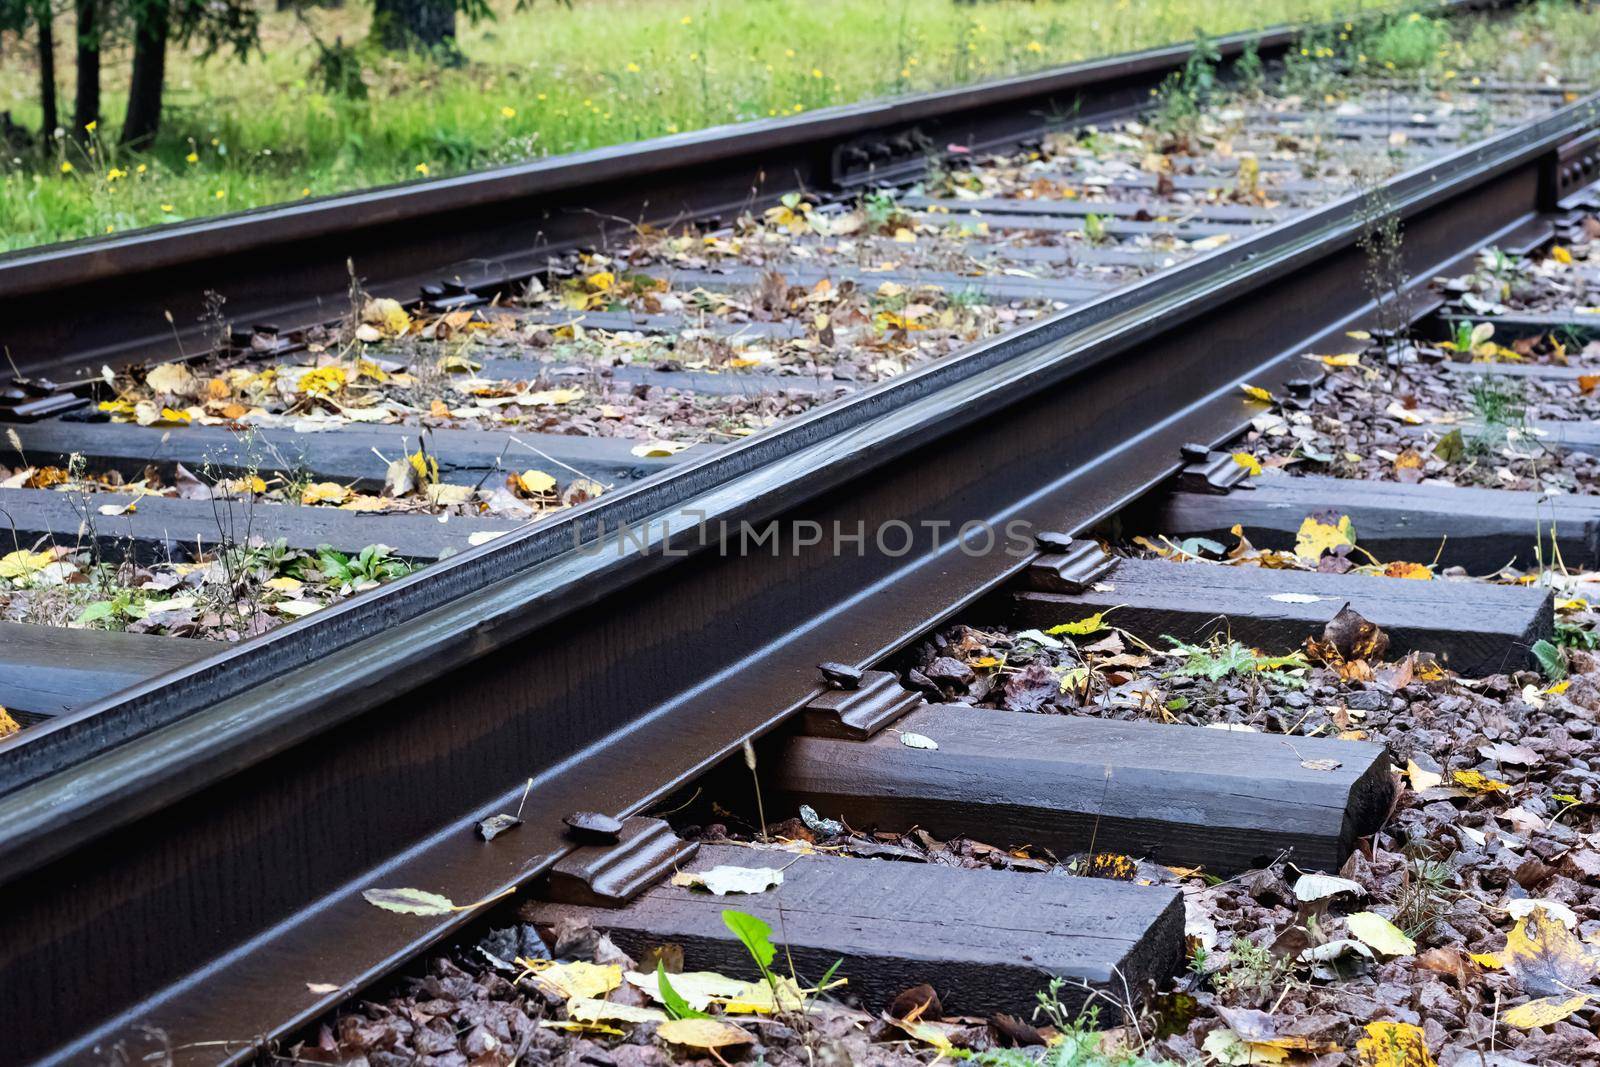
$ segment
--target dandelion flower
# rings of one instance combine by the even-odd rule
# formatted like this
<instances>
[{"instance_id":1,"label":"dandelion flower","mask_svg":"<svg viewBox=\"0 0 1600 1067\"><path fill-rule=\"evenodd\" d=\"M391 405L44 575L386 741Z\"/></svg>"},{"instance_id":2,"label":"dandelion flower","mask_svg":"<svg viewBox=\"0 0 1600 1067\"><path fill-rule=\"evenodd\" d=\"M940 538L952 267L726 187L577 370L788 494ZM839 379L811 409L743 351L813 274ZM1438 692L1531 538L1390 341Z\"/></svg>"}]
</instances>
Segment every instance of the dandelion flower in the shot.
<instances>
[{"instance_id":1,"label":"dandelion flower","mask_svg":"<svg viewBox=\"0 0 1600 1067\"><path fill-rule=\"evenodd\" d=\"M501 116L506 119L511 119L515 117L517 113L514 107L507 106L502 106L500 110Z\"/></svg>"},{"instance_id":2,"label":"dandelion flower","mask_svg":"<svg viewBox=\"0 0 1600 1067\"><path fill-rule=\"evenodd\" d=\"M160 210L165 213L172 213L175 209L173 205L169 204L160 204Z\"/></svg>"},{"instance_id":3,"label":"dandelion flower","mask_svg":"<svg viewBox=\"0 0 1600 1067\"><path fill-rule=\"evenodd\" d=\"M637 74L641 72L640 66L635 62L630 61L626 65L625 70L629 73Z\"/></svg>"},{"instance_id":4,"label":"dandelion flower","mask_svg":"<svg viewBox=\"0 0 1600 1067\"><path fill-rule=\"evenodd\" d=\"M222 189L217 189L214 194L216 199L221 200L226 198L226 190Z\"/></svg>"},{"instance_id":5,"label":"dandelion flower","mask_svg":"<svg viewBox=\"0 0 1600 1067\"><path fill-rule=\"evenodd\" d=\"M60 165L60 172L63 174L71 174L75 169L74 165L69 161L63 161Z\"/></svg>"},{"instance_id":6,"label":"dandelion flower","mask_svg":"<svg viewBox=\"0 0 1600 1067\"><path fill-rule=\"evenodd\" d=\"M417 164L414 169L419 175L426 176L430 175L430 170L429 165L425 162Z\"/></svg>"},{"instance_id":7,"label":"dandelion flower","mask_svg":"<svg viewBox=\"0 0 1600 1067\"><path fill-rule=\"evenodd\" d=\"M186 162L191 165L197 164L199 161L199 157L197 153L192 150L185 158Z\"/></svg>"},{"instance_id":8,"label":"dandelion flower","mask_svg":"<svg viewBox=\"0 0 1600 1067\"><path fill-rule=\"evenodd\" d=\"M1036 40L1030 40L1026 46L1027 51L1034 53L1040 53L1044 50L1042 44Z\"/></svg>"},{"instance_id":9,"label":"dandelion flower","mask_svg":"<svg viewBox=\"0 0 1600 1067\"><path fill-rule=\"evenodd\" d=\"M692 17L689 15L684 15L680 20L681 24L686 26L692 24Z\"/></svg>"},{"instance_id":10,"label":"dandelion flower","mask_svg":"<svg viewBox=\"0 0 1600 1067\"><path fill-rule=\"evenodd\" d=\"M86 132L94 132L97 128L97 120L92 120L86 124L84 128Z\"/></svg>"}]
</instances>

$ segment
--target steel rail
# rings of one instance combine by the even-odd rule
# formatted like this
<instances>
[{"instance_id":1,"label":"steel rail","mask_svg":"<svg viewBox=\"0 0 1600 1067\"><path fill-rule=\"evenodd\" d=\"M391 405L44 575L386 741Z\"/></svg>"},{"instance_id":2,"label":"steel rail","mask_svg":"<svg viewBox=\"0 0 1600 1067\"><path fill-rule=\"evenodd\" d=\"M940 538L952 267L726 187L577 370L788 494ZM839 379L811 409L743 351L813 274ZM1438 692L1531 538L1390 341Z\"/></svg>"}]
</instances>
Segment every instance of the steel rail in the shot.
<instances>
[{"instance_id":1,"label":"steel rail","mask_svg":"<svg viewBox=\"0 0 1600 1067\"><path fill-rule=\"evenodd\" d=\"M120 1042L126 1051L172 1042L182 1063L238 1058L336 1001L307 982L353 991L469 920L398 917L366 905L358 891L371 885L418 885L468 902L528 881L568 849L558 818L572 809L636 812L783 719L817 691L817 661L871 662L988 592L1028 561L920 541L904 556L867 536L858 554L785 540L782 555L724 553L696 541L700 521L782 521L785 529L978 520L1073 532L1109 514L1176 468L1180 443L1224 441L1255 412L1235 387L1242 379L1277 388L1300 345L1361 315L1368 306L1356 237L1375 211L1397 211L1406 221L1406 267L1418 277L1521 226L1551 201L1564 147L1594 129L1600 98L1591 98L1074 310L814 412L652 484L592 504L329 613L329 626L297 625L72 717L33 744L0 748L0 769L22 784L0 800L0 999L16 1055L76 1060ZM527 777L536 778L525 826L486 845L470 832L476 818L514 806ZM647 551L579 553L572 543L648 517ZM86 989L84 960L100 963Z\"/></svg>"},{"instance_id":2,"label":"steel rail","mask_svg":"<svg viewBox=\"0 0 1600 1067\"><path fill-rule=\"evenodd\" d=\"M819 110L809 115L720 127L434 180L420 181L0 256L0 340L24 374L97 376L102 364L171 357L209 347L205 293L219 291L231 321L296 329L342 315L352 261L372 292L413 300L423 284L454 283L489 289L505 288L544 268L551 253L598 244L632 224L734 214L796 188L837 188L906 177L951 144L979 151L1035 137L1052 124L1102 122L1132 114L1193 52L1185 43L966 87ZM1283 26L1222 37L1214 44L1225 61L1235 59L1254 41L1264 61L1283 55L1301 29ZM1509 0L1444 0L1440 8L1461 12L1505 6Z\"/></svg>"}]
</instances>

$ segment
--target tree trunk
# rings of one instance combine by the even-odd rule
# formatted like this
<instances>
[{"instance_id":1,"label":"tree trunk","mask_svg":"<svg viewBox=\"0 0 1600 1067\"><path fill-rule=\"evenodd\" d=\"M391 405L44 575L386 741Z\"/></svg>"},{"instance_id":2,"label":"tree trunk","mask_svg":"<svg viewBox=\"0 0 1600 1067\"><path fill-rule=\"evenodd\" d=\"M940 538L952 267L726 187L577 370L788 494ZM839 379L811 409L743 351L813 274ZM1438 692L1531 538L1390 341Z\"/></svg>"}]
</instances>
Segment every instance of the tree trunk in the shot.
<instances>
[{"instance_id":1,"label":"tree trunk","mask_svg":"<svg viewBox=\"0 0 1600 1067\"><path fill-rule=\"evenodd\" d=\"M53 12L49 0L41 0L34 5L38 31L39 91L42 116L40 138L41 147L49 145L59 124L53 32Z\"/></svg>"},{"instance_id":2,"label":"tree trunk","mask_svg":"<svg viewBox=\"0 0 1600 1067\"><path fill-rule=\"evenodd\" d=\"M453 0L374 0L372 34L382 47L391 51L411 50L428 51L439 49L453 51L455 43L456 8Z\"/></svg>"},{"instance_id":3,"label":"tree trunk","mask_svg":"<svg viewBox=\"0 0 1600 1067\"><path fill-rule=\"evenodd\" d=\"M136 9L134 51L127 108L120 139L124 146L143 147L154 139L160 123L166 54L171 10L166 0L147 0Z\"/></svg>"},{"instance_id":4,"label":"tree trunk","mask_svg":"<svg viewBox=\"0 0 1600 1067\"><path fill-rule=\"evenodd\" d=\"M99 0L75 0L77 41L76 54L76 93L73 136L81 140L88 138L87 127L92 123L97 123L100 116L100 61L101 31L99 23Z\"/></svg>"}]
</instances>

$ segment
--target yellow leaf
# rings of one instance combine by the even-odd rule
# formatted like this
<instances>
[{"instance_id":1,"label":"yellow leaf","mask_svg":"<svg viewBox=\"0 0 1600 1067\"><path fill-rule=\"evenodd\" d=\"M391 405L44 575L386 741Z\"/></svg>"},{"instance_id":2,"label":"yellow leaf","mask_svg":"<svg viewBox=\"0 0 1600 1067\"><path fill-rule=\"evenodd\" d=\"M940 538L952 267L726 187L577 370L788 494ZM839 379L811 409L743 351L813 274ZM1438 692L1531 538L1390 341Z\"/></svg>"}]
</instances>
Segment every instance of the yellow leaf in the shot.
<instances>
[{"instance_id":1,"label":"yellow leaf","mask_svg":"<svg viewBox=\"0 0 1600 1067\"><path fill-rule=\"evenodd\" d=\"M339 506L341 510L347 510L359 512L377 512L387 510L389 503L383 498L371 495L360 494L352 497L347 501Z\"/></svg>"},{"instance_id":2,"label":"yellow leaf","mask_svg":"<svg viewBox=\"0 0 1600 1067\"><path fill-rule=\"evenodd\" d=\"M1341 515L1336 523L1330 524L1309 516L1303 520L1298 532L1294 551L1296 556L1309 562L1315 562L1325 553L1343 546L1353 546L1356 542L1356 535L1348 515Z\"/></svg>"},{"instance_id":3,"label":"yellow leaf","mask_svg":"<svg viewBox=\"0 0 1600 1067\"><path fill-rule=\"evenodd\" d=\"M734 1046L754 1043L752 1036L741 1027L716 1019L686 1018L668 1021L657 1028L657 1035L666 1041L699 1049L712 1050Z\"/></svg>"},{"instance_id":4,"label":"yellow leaf","mask_svg":"<svg viewBox=\"0 0 1600 1067\"><path fill-rule=\"evenodd\" d=\"M1202 1050L1216 1062L1231 1067L1252 1067L1258 1065L1280 1063L1290 1058L1290 1051L1270 1045L1254 1043L1246 1040L1230 1028L1221 1027L1208 1034L1202 1045Z\"/></svg>"},{"instance_id":5,"label":"yellow leaf","mask_svg":"<svg viewBox=\"0 0 1600 1067\"><path fill-rule=\"evenodd\" d=\"M302 375L297 384L298 391L307 396L329 397L343 392L347 383L347 375L341 367L329 366L309 371Z\"/></svg>"},{"instance_id":6,"label":"yellow leaf","mask_svg":"<svg viewBox=\"0 0 1600 1067\"><path fill-rule=\"evenodd\" d=\"M805 994L791 977L778 976L776 980L777 991L763 979L745 983L743 987L726 999L722 1009L729 1014L771 1014L779 1010L791 1011L800 1010L804 1006Z\"/></svg>"},{"instance_id":7,"label":"yellow leaf","mask_svg":"<svg viewBox=\"0 0 1600 1067\"><path fill-rule=\"evenodd\" d=\"M559 1030L564 1032L596 1034L618 1037L625 1036L625 1032L617 1028L596 1022L582 1022L574 1020L556 1020L542 1019L538 1024L541 1028Z\"/></svg>"},{"instance_id":8,"label":"yellow leaf","mask_svg":"<svg viewBox=\"0 0 1600 1067\"><path fill-rule=\"evenodd\" d=\"M738 979L729 978L714 972L701 972L674 973L670 978L670 986L693 1010L704 1011L717 999L724 999L741 993L749 983ZM625 980L655 1001L664 1002L656 973L629 972L625 975Z\"/></svg>"},{"instance_id":9,"label":"yellow leaf","mask_svg":"<svg viewBox=\"0 0 1600 1067\"><path fill-rule=\"evenodd\" d=\"M1472 953L1468 955L1472 961L1486 968L1493 969L1501 969L1502 963L1498 953Z\"/></svg>"},{"instance_id":10,"label":"yellow leaf","mask_svg":"<svg viewBox=\"0 0 1600 1067\"><path fill-rule=\"evenodd\" d=\"M196 395L198 386L196 380L187 365L180 363L165 363L152 368L146 375L146 384L153 392L179 397L188 397Z\"/></svg>"},{"instance_id":11,"label":"yellow leaf","mask_svg":"<svg viewBox=\"0 0 1600 1067\"><path fill-rule=\"evenodd\" d=\"M1416 563L1396 561L1385 566L1383 573L1386 577L1417 580L1431 580L1433 576L1431 569L1426 565Z\"/></svg>"},{"instance_id":12,"label":"yellow leaf","mask_svg":"<svg viewBox=\"0 0 1600 1067\"><path fill-rule=\"evenodd\" d=\"M519 394L515 399L517 403L526 405L537 406L564 405L582 398L584 394L581 389L571 388L554 389L530 392Z\"/></svg>"},{"instance_id":13,"label":"yellow leaf","mask_svg":"<svg viewBox=\"0 0 1600 1067\"><path fill-rule=\"evenodd\" d=\"M551 492L557 487L557 480L552 476L539 470L531 469L517 475L518 484L523 491L531 495L539 495Z\"/></svg>"},{"instance_id":14,"label":"yellow leaf","mask_svg":"<svg viewBox=\"0 0 1600 1067\"><path fill-rule=\"evenodd\" d=\"M407 332L411 324L411 318L398 301L391 298L378 298L369 300L362 310L362 319L363 323L376 327L391 336L398 336Z\"/></svg>"},{"instance_id":15,"label":"yellow leaf","mask_svg":"<svg viewBox=\"0 0 1600 1067\"><path fill-rule=\"evenodd\" d=\"M658 1009L604 1000L573 996L567 1003L566 1007L569 1018L575 1021L588 1023L599 1022L622 1022L635 1023L668 1021L666 1013Z\"/></svg>"},{"instance_id":16,"label":"yellow leaf","mask_svg":"<svg viewBox=\"0 0 1600 1067\"><path fill-rule=\"evenodd\" d=\"M54 557L50 552L32 552L25 550L17 550L0 557L0 578L19 579L39 570L51 563Z\"/></svg>"},{"instance_id":17,"label":"yellow leaf","mask_svg":"<svg viewBox=\"0 0 1600 1067\"><path fill-rule=\"evenodd\" d=\"M1415 942L1387 919L1374 912L1360 912L1347 916L1346 922L1352 936L1382 954L1392 956L1410 956L1415 954Z\"/></svg>"},{"instance_id":18,"label":"yellow leaf","mask_svg":"<svg viewBox=\"0 0 1600 1067\"><path fill-rule=\"evenodd\" d=\"M301 581L292 577L280 576L268 580L264 583L264 587L275 591L292 593L297 591L304 585Z\"/></svg>"},{"instance_id":19,"label":"yellow leaf","mask_svg":"<svg viewBox=\"0 0 1600 1067\"><path fill-rule=\"evenodd\" d=\"M1407 1023L1382 1021L1365 1024L1366 1035L1357 1042L1356 1049L1361 1067L1437 1067L1428 1049L1425 1036L1421 1028Z\"/></svg>"},{"instance_id":20,"label":"yellow leaf","mask_svg":"<svg viewBox=\"0 0 1600 1067\"><path fill-rule=\"evenodd\" d=\"M1236 452L1231 456L1234 462L1245 469L1253 476L1258 476L1262 474L1262 465L1256 457L1247 452Z\"/></svg>"},{"instance_id":21,"label":"yellow leaf","mask_svg":"<svg viewBox=\"0 0 1600 1067\"><path fill-rule=\"evenodd\" d=\"M1586 600L1579 598L1569 598L1555 602L1555 610L1562 612L1575 612L1587 610L1590 605Z\"/></svg>"},{"instance_id":22,"label":"yellow leaf","mask_svg":"<svg viewBox=\"0 0 1600 1067\"><path fill-rule=\"evenodd\" d=\"M1544 690L1545 694L1556 695L1564 693L1572 685L1572 680L1569 678L1553 684Z\"/></svg>"},{"instance_id":23,"label":"yellow leaf","mask_svg":"<svg viewBox=\"0 0 1600 1067\"><path fill-rule=\"evenodd\" d=\"M1272 394L1266 389L1256 386L1248 384L1241 384L1240 389L1248 396L1259 401L1269 403L1273 402L1274 398Z\"/></svg>"},{"instance_id":24,"label":"yellow leaf","mask_svg":"<svg viewBox=\"0 0 1600 1067\"><path fill-rule=\"evenodd\" d=\"M1489 778L1477 770L1453 771L1453 779L1456 785L1475 793L1486 794L1507 791L1511 788L1507 783Z\"/></svg>"},{"instance_id":25,"label":"yellow leaf","mask_svg":"<svg viewBox=\"0 0 1600 1067\"><path fill-rule=\"evenodd\" d=\"M264 480L257 475L248 475L219 481L218 487L229 493L258 494L266 492L267 486Z\"/></svg>"},{"instance_id":26,"label":"yellow leaf","mask_svg":"<svg viewBox=\"0 0 1600 1067\"><path fill-rule=\"evenodd\" d=\"M1370 332L1363 330L1346 331L1346 336L1356 340L1365 341L1369 341L1373 338Z\"/></svg>"},{"instance_id":27,"label":"yellow leaf","mask_svg":"<svg viewBox=\"0 0 1600 1067\"><path fill-rule=\"evenodd\" d=\"M1556 245L1550 249L1551 258L1564 265L1569 265L1573 262L1573 258L1569 250L1562 246Z\"/></svg>"},{"instance_id":28,"label":"yellow leaf","mask_svg":"<svg viewBox=\"0 0 1600 1067\"><path fill-rule=\"evenodd\" d=\"M1342 354L1320 356L1316 357L1326 366L1333 368L1356 367L1360 366L1360 353L1346 353Z\"/></svg>"},{"instance_id":29,"label":"yellow leaf","mask_svg":"<svg viewBox=\"0 0 1600 1067\"><path fill-rule=\"evenodd\" d=\"M1104 628L1104 617L1107 612L1099 612L1085 618L1074 622L1061 624L1048 629L1046 633L1053 636L1062 634L1080 636L1094 633Z\"/></svg>"},{"instance_id":30,"label":"yellow leaf","mask_svg":"<svg viewBox=\"0 0 1600 1067\"><path fill-rule=\"evenodd\" d=\"M1587 946L1543 907L1535 907L1525 918L1518 920L1499 955L1500 962L1506 971L1515 977L1524 990L1537 996L1564 997L1572 995L1573 990L1587 985L1600 971L1600 949Z\"/></svg>"},{"instance_id":31,"label":"yellow leaf","mask_svg":"<svg viewBox=\"0 0 1600 1067\"><path fill-rule=\"evenodd\" d=\"M21 726L9 713L4 707L0 705L0 739L21 731Z\"/></svg>"},{"instance_id":32,"label":"yellow leaf","mask_svg":"<svg viewBox=\"0 0 1600 1067\"><path fill-rule=\"evenodd\" d=\"M302 503L307 505L322 504L342 504L350 498L351 493L348 488L335 482L319 482L309 484L302 492Z\"/></svg>"},{"instance_id":33,"label":"yellow leaf","mask_svg":"<svg viewBox=\"0 0 1600 1067\"><path fill-rule=\"evenodd\" d=\"M569 963L556 963L546 960L518 960L523 965L526 974L530 974L566 998L599 998L622 984L622 968L618 965L601 965L580 961Z\"/></svg>"},{"instance_id":34,"label":"yellow leaf","mask_svg":"<svg viewBox=\"0 0 1600 1067\"><path fill-rule=\"evenodd\" d=\"M1568 998L1548 997L1535 999L1506 1011L1501 1018L1510 1026L1527 1029L1550 1025L1566 1018L1585 1004L1589 998L1583 993Z\"/></svg>"},{"instance_id":35,"label":"yellow leaf","mask_svg":"<svg viewBox=\"0 0 1600 1067\"><path fill-rule=\"evenodd\" d=\"M610 290L615 284L615 275L608 271L600 271L586 277L585 283L592 291L603 292Z\"/></svg>"}]
</instances>

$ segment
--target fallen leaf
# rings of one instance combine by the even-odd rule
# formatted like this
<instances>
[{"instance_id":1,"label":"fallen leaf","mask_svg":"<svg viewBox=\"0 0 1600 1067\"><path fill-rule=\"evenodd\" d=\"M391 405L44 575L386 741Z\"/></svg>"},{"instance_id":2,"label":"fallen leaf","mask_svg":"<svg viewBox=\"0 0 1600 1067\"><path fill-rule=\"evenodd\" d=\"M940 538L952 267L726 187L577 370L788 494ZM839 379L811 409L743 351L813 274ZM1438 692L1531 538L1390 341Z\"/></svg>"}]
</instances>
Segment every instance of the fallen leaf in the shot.
<instances>
[{"instance_id":1,"label":"fallen leaf","mask_svg":"<svg viewBox=\"0 0 1600 1067\"><path fill-rule=\"evenodd\" d=\"M529 469L516 476L517 484L522 491L530 495L539 495L551 492L555 489L558 483L556 478L542 471Z\"/></svg>"},{"instance_id":2,"label":"fallen leaf","mask_svg":"<svg viewBox=\"0 0 1600 1067\"><path fill-rule=\"evenodd\" d=\"M1361 1067L1436 1067L1436 1062L1429 1052L1423 1031L1417 1026L1399 1022L1380 1021L1366 1024L1364 1037L1358 1040L1356 1050Z\"/></svg>"},{"instance_id":3,"label":"fallen leaf","mask_svg":"<svg viewBox=\"0 0 1600 1067\"><path fill-rule=\"evenodd\" d=\"M375 888L363 890L363 897L370 903L382 909L398 913L431 916L445 915L461 910L451 899L439 894L412 888L397 888L389 889Z\"/></svg>"},{"instance_id":4,"label":"fallen leaf","mask_svg":"<svg viewBox=\"0 0 1600 1067\"><path fill-rule=\"evenodd\" d=\"M559 963L543 959L536 960L519 958L517 962L524 968L524 973L532 976L567 999L577 998L582 999L599 998L622 984L621 966L614 964L603 965L582 961Z\"/></svg>"},{"instance_id":5,"label":"fallen leaf","mask_svg":"<svg viewBox=\"0 0 1600 1067\"><path fill-rule=\"evenodd\" d=\"M1505 904L1505 910L1513 919L1522 920L1528 918L1535 909L1542 909L1552 918L1556 919L1569 930L1575 930L1578 924L1578 917L1570 907L1557 901L1538 898L1519 898L1507 900Z\"/></svg>"},{"instance_id":6,"label":"fallen leaf","mask_svg":"<svg viewBox=\"0 0 1600 1067\"><path fill-rule=\"evenodd\" d=\"M671 878L672 884L682 887L702 887L719 896L731 893L748 894L760 893L783 883L783 872L774 868L750 868L727 865L720 865L704 871L680 871Z\"/></svg>"},{"instance_id":7,"label":"fallen leaf","mask_svg":"<svg viewBox=\"0 0 1600 1067\"><path fill-rule=\"evenodd\" d=\"M338 992L341 987L333 983L307 982L305 984L308 991L314 994L322 995L334 993Z\"/></svg>"},{"instance_id":8,"label":"fallen leaf","mask_svg":"<svg viewBox=\"0 0 1600 1067\"><path fill-rule=\"evenodd\" d=\"M1507 938L1507 943L1498 955L1499 964L1517 979L1523 989L1538 996L1570 996L1573 989L1585 986L1600 972L1600 948L1593 948L1580 941L1558 920L1541 907L1535 907L1526 918L1519 920Z\"/></svg>"},{"instance_id":9,"label":"fallen leaf","mask_svg":"<svg viewBox=\"0 0 1600 1067\"><path fill-rule=\"evenodd\" d=\"M1293 890L1296 899L1304 902L1308 902L1326 898L1341 893L1349 893L1359 896L1366 896L1366 890L1361 884L1353 880L1341 877L1319 874L1304 874L1296 881Z\"/></svg>"},{"instance_id":10,"label":"fallen leaf","mask_svg":"<svg viewBox=\"0 0 1600 1067\"><path fill-rule=\"evenodd\" d=\"M749 983L744 980L729 978L715 972L681 972L670 975L670 983L674 991L692 1008L699 1011L705 1011L714 1000L724 1000L740 994ZM657 974L629 971L625 977L627 982L658 1002L664 1002Z\"/></svg>"},{"instance_id":11,"label":"fallen leaf","mask_svg":"<svg viewBox=\"0 0 1600 1067\"><path fill-rule=\"evenodd\" d=\"M1061 624L1049 628L1045 633L1051 635L1067 635L1082 636L1097 632L1105 628L1104 619L1106 612L1103 611L1073 622Z\"/></svg>"},{"instance_id":12,"label":"fallen leaf","mask_svg":"<svg viewBox=\"0 0 1600 1067\"><path fill-rule=\"evenodd\" d=\"M936 750L940 747L935 741L921 734L912 732L901 732L900 741L902 745L916 749Z\"/></svg>"},{"instance_id":13,"label":"fallen leaf","mask_svg":"<svg viewBox=\"0 0 1600 1067\"><path fill-rule=\"evenodd\" d=\"M1455 784L1471 792L1481 794L1489 794L1508 791L1511 787L1507 783L1489 778L1477 770L1453 771L1453 780Z\"/></svg>"},{"instance_id":14,"label":"fallen leaf","mask_svg":"<svg viewBox=\"0 0 1600 1067\"><path fill-rule=\"evenodd\" d=\"M1502 1020L1508 1025L1524 1029L1529 1029L1553 1024L1566 1018L1585 1004L1589 999L1588 995L1581 993L1567 998L1553 997L1538 998L1508 1010L1502 1014Z\"/></svg>"},{"instance_id":15,"label":"fallen leaf","mask_svg":"<svg viewBox=\"0 0 1600 1067\"><path fill-rule=\"evenodd\" d=\"M306 505L327 504L339 505L347 501L351 495L350 488L335 482L317 482L308 484L302 491L301 502Z\"/></svg>"},{"instance_id":16,"label":"fallen leaf","mask_svg":"<svg viewBox=\"0 0 1600 1067\"><path fill-rule=\"evenodd\" d=\"M1410 956L1415 954L1415 942L1386 918L1374 912L1359 912L1346 917L1346 923L1353 936L1381 954L1391 956Z\"/></svg>"},{"instance_id":17,"label":"fallen leaf","mask_svg":"<svg viewBox=\"0 0 1600 1067\"><path fill-rule=\"evenodd\" d=\"M716 1019L704 1019L691 1018L667 1021L657 1028L657 1035L668 1042L706 1050L715 1050L738 1045L754 1044L754 1038L741 1027Z\"/></svg>"},{"instance_id":18,"label":"fallen leaf","mask_svg":"<svg viewBox=\"0 0 1600 1067\"><path fill-rule=\"evenodd\" d=\"M1246 1041L1230 1028L1222 1027L1209 1033L1202 1043L1202 1050L1221 1064L1236 1067L1284 1062L1290 1058L1290 1051L1268 1045L1257 1045Z\"/></svg>"},{"instance_id":19,"label":"fallen leaf","mask_svg":"<svg viewBox=\"0 0 1600 1067\"><path fill-rule=\"evenodd\" d=\"M579 1022L624 1022L628 1023L665 1022L669 1019L667 1014L659 1009L586 997L573 996L567 1001L566 1008L569 1018Z\"/></svg>"},{"instance_id":20,"label":"fallen leaf","mask_svg":"<svg viewBox=\"0 0 1600 1067\"><path fill-rule=\"evenodd\" d=\"M1419 792L1436 787L1442 784L1443 778L1442 774L1422 768L1413 761L1408 761L1406 775L1412 788Z\"/></svg>"},{"instance_id":21,"label":"fallen leaf","mask_svg":"<svg viewBox=\"0 0 1600 1067\"><path fill-rule=\"evenodd\" d=\"M1356 543L1356 534L1348 515L1340 515L1334 523L1324 522L1312 515L1304 519L1297 533L1294 553L1299 558L1314 563L1325 553L1352 546Z\"/></svg>"},{"instance_id":22,"label":"fallen leaf","mask_svg":"<svg viewBox=\"0 0 1600 1067\"><path fill-rule=\"evenodd\" d=\"M1266 389L1256 386L1248 384L1241 384L1240 387L1245 394L1253 399L1267 403L1273 402L1274 398L1272 394Z\"/></svg>"},{"instance_id":23,"label":"fallen leaf","mask_svg":"<svg viewBox=\"0 0 1600 1067\"><path fill-rule=\"evenodd\" d=\"M0 557L0 578L19 579L38 571L53 562L53 554L46 552L33 552L26 550L17 550Z\"/></svg>"},{"instance_id":24,"label":"fallen leaf","mask_svg":"<svg viewBox=\"0 0 1600 1067\"><path fill-rule=\"evenodd\" d=\"M630 448L631 455L642 458L652 458L669 457L690 447L685 443L666 441L650 441Z\"/></svg>"},{"instance_id":25,"label":"fallen leaf","mask_svg":"<svg viewBox=\"0 0 1600 1067\"><path fill-rule=\"evenodd\" d=\"M1234 462L1245 469L1252 476L1260 476L1262 472L1262 466L1259 460L1248 452L1235 452L1232 456Z\"/></svg>"}]
</instances>

